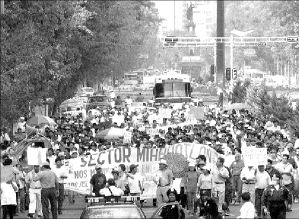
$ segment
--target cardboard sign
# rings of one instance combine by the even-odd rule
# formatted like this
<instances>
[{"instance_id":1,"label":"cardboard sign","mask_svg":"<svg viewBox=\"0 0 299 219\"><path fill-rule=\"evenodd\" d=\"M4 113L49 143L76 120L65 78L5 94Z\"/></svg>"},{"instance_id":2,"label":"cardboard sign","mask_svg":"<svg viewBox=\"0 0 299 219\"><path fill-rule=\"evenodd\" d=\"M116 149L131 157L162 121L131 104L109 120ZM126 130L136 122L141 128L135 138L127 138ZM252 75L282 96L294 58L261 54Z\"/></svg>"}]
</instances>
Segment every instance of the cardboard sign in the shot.
<instances>
[{"instance_id":1,"label":"cardboard sign","mask_svg":"<svg viewBox=\"0 0 299 219\"><path fill-rule=\"evenodd\" d=\"M126 131L124 133L123 143L131 143L132 136L132 132Z\"/></svg>"},{"instance_id":2,"label":"cardboard sign","mask_svg":"<svg viewBox=\"0 0 299 219\"><path fill-rule=\"evenodd\" d=\"M44 162L46 162L46 158L47 150L49 149L45 148L38 148L28 147L27 152L28 165L40 165Z\"/></svg>"},{"instance_id":3,"label":"cardboard sign","mask_svg":"<svg viewBox=\"0 0 299 219\"><path fill-rule=\"evenodd\" d=\"M246 147L245 147L242 148L242 153L245 165L246 166L251 165L255 166L262 165L266 165L267 163L267 148Z\"/></svg>"}]
</instances>

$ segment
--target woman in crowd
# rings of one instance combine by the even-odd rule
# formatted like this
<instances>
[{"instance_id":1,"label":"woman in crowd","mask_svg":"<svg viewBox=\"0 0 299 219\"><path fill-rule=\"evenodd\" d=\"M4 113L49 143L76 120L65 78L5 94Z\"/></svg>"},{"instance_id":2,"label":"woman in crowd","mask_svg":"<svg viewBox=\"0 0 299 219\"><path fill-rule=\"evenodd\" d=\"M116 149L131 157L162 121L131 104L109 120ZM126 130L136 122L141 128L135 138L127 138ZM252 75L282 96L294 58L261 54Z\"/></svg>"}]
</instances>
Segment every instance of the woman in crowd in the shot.
<instances>
[{"instance_id":1,"label":"woman in crowd","mask_svg":"<svg viewBox=\"0 0 299 219\"><path fill-rule=\"evenodd\" d=\"M18 192L18 187L15 181L15 178L13 177L9 177L6 182L1 180L1 204L3 212L3 219L7 219L8 215L10 219L13 219L17 204L16 195L17 190ZM3 163L3 168L8 167L12 164L12 160L8 158L6 159L5 159Z\"/></svg>"}]
</instances>

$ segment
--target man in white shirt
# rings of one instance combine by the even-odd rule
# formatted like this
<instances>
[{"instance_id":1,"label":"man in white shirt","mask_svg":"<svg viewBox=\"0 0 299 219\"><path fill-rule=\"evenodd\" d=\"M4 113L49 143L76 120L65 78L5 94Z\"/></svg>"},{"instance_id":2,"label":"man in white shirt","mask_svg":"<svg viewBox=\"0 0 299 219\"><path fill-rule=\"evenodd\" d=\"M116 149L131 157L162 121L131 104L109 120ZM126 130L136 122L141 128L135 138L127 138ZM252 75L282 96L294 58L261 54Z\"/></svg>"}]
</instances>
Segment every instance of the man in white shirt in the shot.
<instances>
[{"instance_id":1,"label":"man in white shirt","mask_svg":"<svg viewBox=\"0 0 299 219\"><path fill-rule=\"evenodd\" d=\"M283 151L282 161L275 166L275 167L280 173L282 177L282 185L284 185L289 191L288 204L287 209L289 212L292 206L293 184L293 179L294 169L292 165L293 164L290 164L288 160L289 158L289 153L285 151L284 153Z\"/></svg>"},{"instance_id":2,"label":"man in white shirt","mask_svg":"<svg viewBox=\"0 0 299 219\"><path fill-rule=\"evenodd\" d=\"M172 171L168 168L168 164L167 164L166 160L162 159L161 160L159 164L159 169L157 172L156 179L155 177L154 181L157 185L156 195L157 199L157 204L158 206L162 204L164 202L168 202L168 199L167 192L171 187L173 183L173 175Z\"/></svg>"},{"instance_id":3,"label":"man in white shirt","mask_svg":"<svg viewBox=\"0 0 299 219\"><path fill-rule=\"evenodd\" d=\"M30 198L28 216L31 218L33 218L35 213L36 211L38 215L40 217L42 217L42 213L41 194L41 186L40 181L33 181L33 177L35 177L40 170L40 169L39 165L35 165L33 170L28 173L25 178L25 181L28 186L29 190L29 200Z\"/></svg>"},{"instance_id":4,"label":"man in white shirt","mask_svg":"<svg viewBox=\"0 0 299 219\"><path fill-rule=\"evenodd\" d=\"M64 198L64 183L65 185L64 179L66 179L68 174L68 173L64 166L63 165L62 161L60 157L57 157L55 160L56 167L54 167L52 171L55 173L58 179L59 187L59 195L57 201L58 199L58 214L62 214L62 209Z\"/></svg>"},{"instance_id":5,"label":"man in white shirt","mask_svg":"<svg viewBox=\"0 0 299 219\"><path fill-rule=\"evenodd\" d=\"M219 157L216 163L217 168L213 171L212 170L213 179L215 186L215 191L217 194L219 200L218 205L218 210L219 212L223 212L222 207L224 203L225 199L225 182L229 177L229 173L227 169L227 168L224 167L224 162L225 162L224 158L220 157Z\"/></svg>"},{"instance_id":6,"label":"man in white shirt","mask_svg":"<svg viewBox=\"0 0 299 219\"><path fill-rule=\"evenodd\" d=\"M242 193L247 192L251 193L250 194L251 200L253 203L255 200L255 190L256 172L256 168L254 168L254 164L253 163L249 163L247 166L242 169L240 176L243 184L242 187Z\"/></svg>"},{"instance_id":7,"label":"man in white shirt","mask_svg":"<svg viewBox=\"0 0 299 219\"><path fill-rule=\"evenodd\" d=\"M271 182L271 178L269 174L265 170L265 166L263 165L259 165L256 173L255 192L255 207L257 214L258 217L261 217L262 213L262 208L261 210L262 204L262 196L265 189L269 186Z\"/></svg>"},{"instance_id":8,"label":"man in white shirt","mask_svg":"<svg viewBox=\"0 0 299 219\"><path fill-rule=\"evenodd\" d=\"M241 196L243 204L240 210L240 216L236 217L239 219L254 219L256 214L255 215L255 210L254 206L250 201L250 193L246 192L244 194L243 192Z\"/></svg>"},{"instance_id":9,"label":"man in white shirt","mask_svg":"<svg viewBox=\"0 0 299 219\"><path fill-rule=\"evenodd\" d=\"M127 173L128 179L128 183L131 195L135 195L137 196L141 194L142 194L143 188L142 190L141 177L137 173L137 169L138 165L132 164L131 164L129 169L130 169L129 173Z\"/></svg>"},{"instance_id":10,"label":"man in white shirt","mask_svg":"<svg viewBox=\"0 0 299 219\"><path fill-rule=\"evenodd\" d=\"M107 186L99 191L100 194L106 196L104 197L109 196L120 196L124 195L124 191L121 189L116 187L116 185L114 179L108 179L107 184Z\"/></svg>"}]
</instances>

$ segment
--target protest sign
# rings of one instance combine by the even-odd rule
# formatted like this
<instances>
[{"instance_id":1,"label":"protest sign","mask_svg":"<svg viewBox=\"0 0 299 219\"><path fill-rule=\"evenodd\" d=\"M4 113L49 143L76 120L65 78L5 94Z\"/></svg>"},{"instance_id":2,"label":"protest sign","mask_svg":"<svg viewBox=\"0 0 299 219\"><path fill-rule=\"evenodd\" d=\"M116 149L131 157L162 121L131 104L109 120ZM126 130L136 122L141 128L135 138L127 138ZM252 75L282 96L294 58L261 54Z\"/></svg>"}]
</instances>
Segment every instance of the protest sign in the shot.
<instances>
[{"instance_id":1,"label":"protest sign","mask_svg":"<svg viewBox=\"0 0 299 219\"><path fill-rule=\"evenodd\" d=\"M139 174L143 177L143 186L147 187L145 192L142 197L144 198L155 197L156 185L152 182L159 167L158 163L163 157L169 153L182 154L186 159L195 161L196 157L200 154L207 156L207 162L215 166L217 159L220 155L215 150L208 146L200 144L188 143L181 143L173 145L168 145L164 148L138 148L124 147L114 148L104 151L102 151L95 155L91 155L84 157L76 158L67 160L65 164L69 171L69 177L67 178L65 188L74 191L84 194L89 194L89 190L90 188L89 183L92 176L95 172L95 166L98 164L102 165L102 170L105 175L111 175L112 168L117 168L119 164L124 164L128 167L132 164L139 164L138 169Z\"/></svg>"},{"instance_id":2,"label":"protest sign","mask_svg":"<svg viewBox=\"0 0 299 219\"><path fill-rule=\"evenodd\" d=\"M47 150L49 149L45 148L38 148L28 147L27 151L27 155L28 165L40 165L44 162L46 162L46 158Z\"/></svg>"},{"instance_id":3,"label":"protest sign","mask_svg":"<svg viewBox=\"0 0 299 219\"><path fill-rule=\"evenodd\" d=\"M255 166L262 165L266 165L267 163L267 148L246 147L245 147L242 148L242 153L245 165L246 166L250 165L250 164Z\"/></svg>"},{"instance_id":4,"label":"protest sign","mask_svg":"<svg viewBox=\"0 0 299 219\"><path fill-rule=\"evenodd\" d=\"M124 134L123 143L131 143L132 136L132 132L128 131L125 131Z\"/></svg>"}]
</instances>

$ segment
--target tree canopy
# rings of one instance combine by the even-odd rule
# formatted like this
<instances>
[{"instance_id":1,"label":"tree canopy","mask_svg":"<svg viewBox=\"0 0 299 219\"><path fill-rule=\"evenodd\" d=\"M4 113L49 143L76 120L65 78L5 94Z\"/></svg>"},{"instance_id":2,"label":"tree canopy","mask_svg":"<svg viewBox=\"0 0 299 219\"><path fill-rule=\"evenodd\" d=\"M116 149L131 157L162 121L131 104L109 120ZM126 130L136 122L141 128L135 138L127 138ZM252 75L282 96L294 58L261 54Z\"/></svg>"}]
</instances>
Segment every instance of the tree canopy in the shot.
<instances>
[{"instance_id":1,"label":"tree canopy","mask_svg":"<svg viewBox=\"0 0 299 219\"><path fill-rule=\"evenodd\" d=\"M158 31L159 17L153 3L148 1L38 1L21 0L23 1L5 1L5 13L1 15L1 118L2 124L9 124L14 121L20 116L28 113L30 108L43 102L49 98L54 98L54 107L59 105L63 100L72 96L79 83L86 80L88 85L95 81L102 81L111 74L120 75L125 71L135 67L140 54L149 53L149 62L155 54L151 52L157 41L155 37Z\"/></svg>"}]
</instances>

